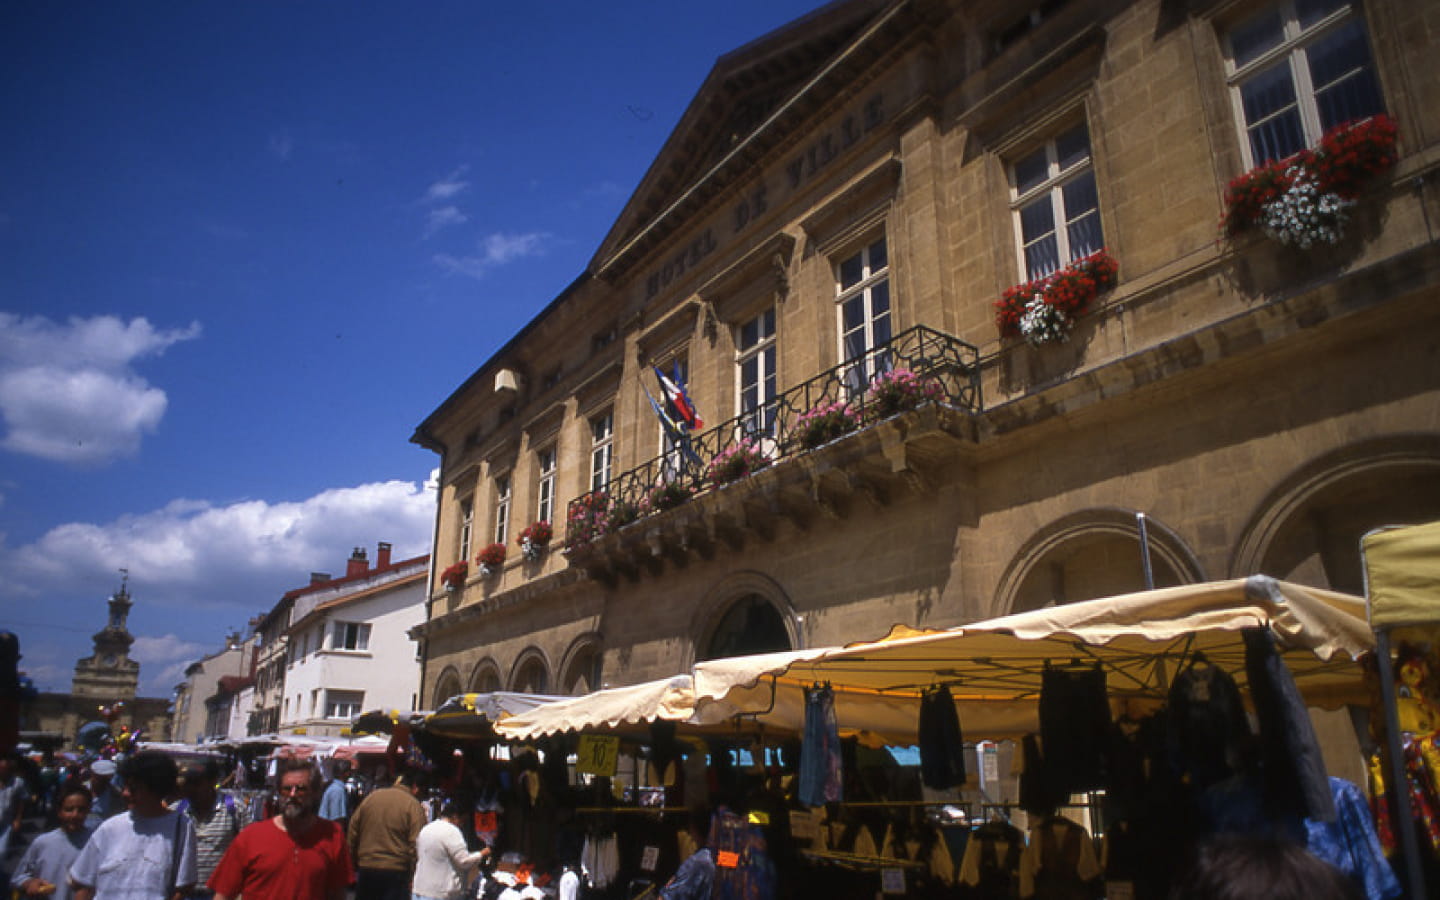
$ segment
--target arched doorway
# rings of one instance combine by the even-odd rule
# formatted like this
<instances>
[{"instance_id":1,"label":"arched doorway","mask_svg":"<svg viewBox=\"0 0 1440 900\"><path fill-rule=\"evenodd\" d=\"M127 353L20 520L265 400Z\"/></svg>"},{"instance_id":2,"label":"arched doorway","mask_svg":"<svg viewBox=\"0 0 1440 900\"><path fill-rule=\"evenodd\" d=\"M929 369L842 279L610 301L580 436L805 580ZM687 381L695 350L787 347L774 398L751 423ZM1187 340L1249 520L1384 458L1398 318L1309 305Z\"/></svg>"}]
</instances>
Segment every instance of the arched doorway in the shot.
<instances>
[{"instance_id":1,"label":"arched doorway","mask_svg":"<svg viewBox=\"0 0 1440 900\"><path fill-rule=\"evenodd\" d=\"M706 642L698 648L697 661L788 650L792 648L789 629L782 615L767 598L757 593L748 593L736 599L719 619Z\"/></svg>"},{"instance_id":2,"label":"arched doorway","mask_svg":"<svg viewBox=\"0 0 1440 900\"><path fill-rule=\"evenodd\" d=\"M1036 533L1022 548L1003 577L997 595L995 614L1019 612L1147 589L1141 550L1139 523L1134 512L1120 509L1091 509L1067 516ZM1146 524L1153 587L1161 588L1205 580L1197 560L1178 536L1165 525L1147 517Z\"/></svg>"},{"instance_id":3,"label":"arched doorway","mask_svg":"<svg viewBox=\"0 0 1440 900\"><path fill-rule=\"evenodd\" d=\"M601 689L603 685L601 678L603 658L601 647L595 639L587 637L579 640L572 647L563 666L560 687L563 694L573 696L583 695Z\"/></svg>"},{"instance_id":4,"label":"arched doorway","mask_svg":"<svg viewBox=\"0 0 1440 900\"><path fill-rule=\"evenodd\" d=\"M461 684L459 674L453 667L447 666L437 679L434 694L431 699L431 707L437 707L447 699L461 693Z\"/></svg>"},{"instance_id":5,"label":"arched doorway","mask_svg":"<svg viewBox=\"0 0 1440 900\"><path fill-rule=\"evenodd\" d=\"M511 690L519 693L546 694L549 690L550 681L548 667L542 655L537 651L531 650L518 663L512 678Z\"/></svg>"},{"instance_id":6,"label":"arched doorway","mask_svg":"<svg viewBox=\"0 0 1440 900\"><path fill-rule=\"evenodd\" d=\"M1363 562L1358 548L1361 536L1382 525L1418 524L1440 519L1440 440L1427 436L1407 436L1362 442L1321 457L1295 471L1266 497L1243 531L1231 564L1231 574L1238 577L1256 573L1359 595L1364 593Z\"/></svg>"}]
</instances>

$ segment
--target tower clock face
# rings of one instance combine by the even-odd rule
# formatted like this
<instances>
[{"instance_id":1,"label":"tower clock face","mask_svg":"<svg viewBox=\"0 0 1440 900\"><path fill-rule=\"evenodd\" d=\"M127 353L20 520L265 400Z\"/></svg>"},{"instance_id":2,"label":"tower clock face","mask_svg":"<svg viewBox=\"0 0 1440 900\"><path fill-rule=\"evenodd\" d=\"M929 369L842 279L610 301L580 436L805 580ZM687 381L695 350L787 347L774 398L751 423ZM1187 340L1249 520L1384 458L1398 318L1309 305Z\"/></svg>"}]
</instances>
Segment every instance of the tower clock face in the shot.
<instances>
[{"instance_id":1,"label":"tower clock face","mask_svg":"<svg viewBox=\"0 0 1440 900\"><path fill-rule=\"evenodd\" d=\"M107 667L115 667L117 660L115 654L106 654L102 659L103 665Z\"/></svg>"}]
</instances>

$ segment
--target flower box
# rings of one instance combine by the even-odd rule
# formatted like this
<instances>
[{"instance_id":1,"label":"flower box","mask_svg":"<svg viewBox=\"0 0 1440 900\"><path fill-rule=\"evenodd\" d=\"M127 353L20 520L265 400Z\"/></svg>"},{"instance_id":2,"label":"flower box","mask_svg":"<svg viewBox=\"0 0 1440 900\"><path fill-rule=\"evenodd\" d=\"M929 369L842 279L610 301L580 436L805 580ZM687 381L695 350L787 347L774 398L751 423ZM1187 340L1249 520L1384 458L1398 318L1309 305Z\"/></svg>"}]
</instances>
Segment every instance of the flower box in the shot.
<instances>
[{"instance_id":1,"label":"flower box","mask_svg":"<svg viewBox=\"0 0 1440 900\"><path fill-rule=\"evenodd\" d=\"M1021 336L1034 346L1062 341L1067 338L1075 320L1086 312L1096 297L1116 285L1119 263L1103 249L1078 260L1066 267L1044 278L1022 283L1006 290L995 304L997 327L1003 337Z\"/></svg>"},{"instance_id":2,"label":"flower box","mask_svg":"<svg viewBox=\"0 0 1440 900\"><path fill-rule=\"evenodd\" d=\"M719 452L712 460L707 470L706 479L716 486L720 486L750 475L769 465L770 461L754 440L746 439Z\"/></svg>"},{"instance_id":3,"label":"flower box","mask_svg":"<svg viewBox=\"0 0 1440 900\"><path fill-rule=\"evenodd\" d=\"M881 372L871 381L866 394L866 406L873 410L878 419L916 408L923 403L943 400L945 396L943 388L938 381L931 377L920 376L907 369L902 368Z\"/></svg>"},{"instance_id":4,"label":"flower box","mask_svg":"<svg viewBox=\"0 0 1440 900\"><path fill-rule=\"evenodd\" d=\"M492 575L499 571L504 562L507 552L506 544L495 542L487 545L478 552L476 560L480 567L482 575Z\"/></svg>"},{"instance_id":5,"label":"flower box","mask_svg":"<svg viewBox=\"0 0 1440 900\"><path fill-rule=\"evenodd\" d=\"M803 413L796 419L793 431L802 447L806 449L813 449L838 438L854 430L859 426L861 419L859 411L843 401L838 401L831 403L821 404Z\"/></svg>"},{"instance_id":6,"label":"flower box","mask_svg":"<svg viewBox=\"0 0 1440 900\"><path fill-rule=\"evenodd\" d=\"M447 591L454 591L463 586L468 574L468 563L462 559L443 570L440 576L440 580Z\"/></svg>"},{"instance_id":7,"label":"flower box","mask_svg":"<svg viewBox=\"0 0 1440 900\"><path fill-rule=\"evenodd\" d=\"M681 505L689 500L693 494L693 489L683 482L668 480L658 483L648 491L642 505L640 512L654 512L672 509Z\"/></svg>"},{"instance_id":8,"label":"flower box","mask_svg":"<svg viewBox=\"0 0 1440 900\"><path fill-rule=\"evenodd\" d=\"M1397 164L1397 125L1391 117L1382 114L1357 122L1345 123L1329 130L1314 149L1305 149L1282 161L1269 161L1233 179L1226 188L1222 230L1229 237L1257 227L1277 242L1307 249L1317 244L1334 244L1342 238L1352 208L1365 185Z\"/></svg>"},{"instance_id":9,"label":"flower box","mask_svg":"<svg viewBox=\"0 0 1440 900\"><path fill-rule=\"evenodd\" d=\"M544 520L539 520L523 529L517 541L526 559L532 561L538 560L543 554L553 536L553 529L550 523Z\"/></svg>"}]
</instances>

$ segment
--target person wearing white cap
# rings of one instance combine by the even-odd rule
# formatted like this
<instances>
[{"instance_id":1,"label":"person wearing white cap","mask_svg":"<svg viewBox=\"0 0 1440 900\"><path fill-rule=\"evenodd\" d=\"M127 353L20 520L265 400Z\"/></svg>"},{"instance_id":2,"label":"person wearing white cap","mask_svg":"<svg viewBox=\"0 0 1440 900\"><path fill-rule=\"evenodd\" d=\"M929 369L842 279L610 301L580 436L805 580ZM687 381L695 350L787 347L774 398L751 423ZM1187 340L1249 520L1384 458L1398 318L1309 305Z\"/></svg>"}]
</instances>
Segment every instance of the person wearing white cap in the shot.
<instances>
[{"instance_id":1,"label":"person wearing white cap","mask_svg":"<svg viewBox=\"0 0 1440 900\"><path fill-rule=\"evenodd\" d=\"M127 805L122 792L113 782L117 769L116 765L112 760L102 758L93 761L90 765L90 774L89 785L94 798L85 824L92 830L105 820L126 811Z\"/></svg>"}]
</instances>

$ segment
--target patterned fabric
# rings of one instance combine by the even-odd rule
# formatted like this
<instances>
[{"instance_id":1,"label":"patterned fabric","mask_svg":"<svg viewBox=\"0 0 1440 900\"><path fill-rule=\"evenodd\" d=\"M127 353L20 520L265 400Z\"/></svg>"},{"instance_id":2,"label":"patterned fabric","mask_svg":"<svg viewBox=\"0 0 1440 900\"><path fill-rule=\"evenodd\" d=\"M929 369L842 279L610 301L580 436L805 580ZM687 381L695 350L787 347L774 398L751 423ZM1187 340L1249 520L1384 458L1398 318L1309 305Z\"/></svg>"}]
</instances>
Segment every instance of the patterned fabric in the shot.
<instances>
[{"instance_id":1,"label":"patterned fabric","mask_svg":"<svg viewBox=\"0 0 1440 900\"><path fill-rule=\"evenodd\" d=\"M716 866L713 894L714 900L771 900L775 895L776 877L764 835L760 828L749 825L745 818L721 806L712 818L708 844L714 854Z\"/></svg>"},{"instance_id":2,"label":"patterned fabric","mask_svg":"<svg viewBox=\"0 0 1440 900\"><path fill-rule=\"evenodd\" d=\"M185 813L190 817L196 838L197 850L197 870L200 884L206 883L231 843L243 827L243 822L232 798L217 796L216 801L207 818L203 821L188 807Z\"/></svg>"},{"instance_id":3,"label":"patterned fabric","mask_svg":"<svg viewBox=\"0 0 1440 900\"><path fill-rule=\"evenodd\" d=\"M1332 822L1322 822L1311 819L1306 821L1307 849L1313 854L1336 866L1361 887L1369 900L1382 900L1400 895L1401 886L1391 866L1385 858L1364 797L1359 788L1342 778L1330 777L1329 782L1337 818Z\"/></svg>"}]
</instances>

